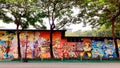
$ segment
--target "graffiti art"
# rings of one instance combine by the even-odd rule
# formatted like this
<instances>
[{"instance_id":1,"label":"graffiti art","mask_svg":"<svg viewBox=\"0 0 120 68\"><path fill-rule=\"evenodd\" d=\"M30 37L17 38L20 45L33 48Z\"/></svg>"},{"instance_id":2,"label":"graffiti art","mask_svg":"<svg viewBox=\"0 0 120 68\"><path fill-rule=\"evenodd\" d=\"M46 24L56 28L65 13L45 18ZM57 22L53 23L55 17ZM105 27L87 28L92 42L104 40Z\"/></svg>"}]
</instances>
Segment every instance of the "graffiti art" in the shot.
<instances>
[{"instance_id":1,"label":"graffiti art","mask_svg":"<svg viewBox=\"0 0 120 68\"><path fill-rule=\"evenodd\" d=\"M104 58L102 59L111 58L117 58L116 49L115 50L115 45L112 38L104 38L86 37L70 37L66 37L62 34L65 34L61 31L54 31L52 35L52 47L54 58L82 58L80 59L89 58L89 59L96 58ZM50 32L49 30L37 31L31 30L27 31L27 30L22 31L21 29L20 34L20 41L17 41L16 31L8 30L3 30L5 31L0 31L0 59L4 59L8 58L12 59L14 58L18 58L18 51L17 47L18 47L17 43L20 42L20 45L22 58L26 58L25 57L32 59L37 58L51 58L50 53ZM120 39L117 39L119 54L120 56Z\"/></svg>"},{"instance_id":2,"label":"graffiti art","mask_svg":"<svg viewBox=\"0 0 120 68\"><path fill-rule=\"evenodd\" d=\"M16 38L17 40L16 35L14 31L0 31L0 59L11 58L18 58L17 55L17 43Z\"/></svg>"},{"instance_id":3,"label":"graffiti art","mask_svg":"<svg viewBox=\"0 0 120 68\"><path fill-rule=\"evenodd\" d=\"M119 52L118 51L119 55L119 59L120 57L120 39L117 39L118 50Z\"/></svg>"},{"instance_id":4,"label":"graffiti art","mask_svg":"<svg viewBox=\"0 0 120 68\"><path fill-rule=\"evenodd\" d=\"M117 57L114 44L112 39L102 38L104 39L94 39L96 40L93 39L91 44L92 46L92 57L95 58L99 57L106 58L116 58Z\"/></svg>"}]
</instances>

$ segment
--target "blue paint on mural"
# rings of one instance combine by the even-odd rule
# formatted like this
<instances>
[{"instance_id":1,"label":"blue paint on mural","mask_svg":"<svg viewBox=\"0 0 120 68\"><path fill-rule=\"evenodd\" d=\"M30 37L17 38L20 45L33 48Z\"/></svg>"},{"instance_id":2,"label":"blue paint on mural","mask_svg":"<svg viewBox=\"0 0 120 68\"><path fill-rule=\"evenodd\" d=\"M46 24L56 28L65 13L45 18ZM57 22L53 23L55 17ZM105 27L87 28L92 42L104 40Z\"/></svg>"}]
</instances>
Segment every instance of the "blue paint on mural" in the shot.
<instances>
[{"instance_id":1,"label":"blue paint on mural","mask_svg":"<svg viewBox=\"0 0 120 68\"><path fill-rule=\"evenodd\" d=\"M107 58L116 58L117 57L115 49L115 45L114 47L113 42L111 39L101 39L97 40L93 39L91 43L92 47L92 57L95 58L100 58L98 57Z\"/></svg>"},{"instance_id":2,"label":"blue paint on mural","mask_svg":"<svg viewBox=\"0 0 120 68\"><path fill-rule=\"evenodd\" d=\"M0 45L5 44L6 41L4 40L0 40Z\"/></svg>"}]
</instances>

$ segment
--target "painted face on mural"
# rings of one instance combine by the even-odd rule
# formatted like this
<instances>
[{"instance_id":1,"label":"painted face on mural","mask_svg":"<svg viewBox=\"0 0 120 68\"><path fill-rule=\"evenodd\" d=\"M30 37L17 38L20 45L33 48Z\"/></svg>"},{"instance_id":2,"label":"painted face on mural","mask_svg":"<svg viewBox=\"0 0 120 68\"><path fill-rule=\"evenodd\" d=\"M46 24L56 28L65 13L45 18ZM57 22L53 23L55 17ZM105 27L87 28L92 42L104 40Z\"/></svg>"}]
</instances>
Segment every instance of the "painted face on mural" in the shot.
<instances>
[{"instance_id":1,"label":"painted face on mural","mask_svg":"<svg viewBox=\"0 0 120 68\"><path fill-rule=\"evenodd\" d=\"M90 43L85 43L84 48L83 47L84 51L90 51L91 50Z\"/></svg>"}]
</instances>

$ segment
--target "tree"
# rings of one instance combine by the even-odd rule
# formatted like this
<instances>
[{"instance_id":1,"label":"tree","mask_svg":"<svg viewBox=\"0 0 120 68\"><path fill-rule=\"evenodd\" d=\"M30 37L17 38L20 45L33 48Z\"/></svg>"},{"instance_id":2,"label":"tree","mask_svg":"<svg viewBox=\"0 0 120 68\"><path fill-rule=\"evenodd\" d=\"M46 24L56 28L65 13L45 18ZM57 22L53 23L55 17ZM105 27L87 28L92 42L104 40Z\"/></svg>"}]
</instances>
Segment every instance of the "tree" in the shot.
<instances>
[{"instance_id":1,"label":"tree","mask_svg":"<svg viewBox=\"0 0 120 68\"><path fill-rule=\"evenodd\" d=\"M120 30L119 26L120 28L120 23L116 23L115 26L115 31L116 37L120 37Z\"/></svg>"},{"instance_id":2,"label":"tree","mask_svg":"<svg viewBox=\"0 0 120 68\"><path fill-rule=\"evenodd\" d=\"M76 22L78 18L72 15L73 11L72 10L73 6L76 6L77 0L38 0L39 2L38 1L39 6L43 7L44 11L47 12L48 17L46 18L49 20L50 32L50 50L51 58L55 58L54 57L52 49L52 35L54 31L52 30L58 30L66 28L64 27L71 24L72 23L76 24ZM84 1L78 1L83 4L84 4Z\"/></svg>"},{"instance_id":3,"label":"tree","mask_svg":"<svg viewBox=\"0 0 120 68\"><path fill-rule=\"evenodd\" d=\"M70 8L70 5L67 2L65 3L65 1L62 0L41 0L39 1L40 6L43 7L44 10L45 10L45 12L47 12L47 15L48 15L49 25L50 26L50 54L51 54L51 58L54 58L54 55L53 55L53 50L52 50L53 48L52 48L52 34L53 34L53 31L57 27L55 26L55 20L57 19L57 22L59 20L60 21L60 19L62 19L63 15L66 15L67 14L66 9L67 11L71 12L69 8ZM67 22L65 22L65 20L63 21L63 20L61 22L63 22L61 24L63 26L68 23ZM68 16L63 19L67 18ZM66 4L67 3L67 4ZM63 23L64 23L64 24ZM63 25L62 24L63 24ZM59 28L58 28L59 29Z\"/></svg>"},{"instance_id":4,"label":"tree","mask_svg":"<svg viewBox=\"0 0 120 68\"><path fill-rule=\"evenodd\" d=\"M88 23L94 27L105 25L108 27L111 27L112 31L112 36L115 44L117 56L118 56L118 48L116 40L115 32L114 27L115 29L115 24L118 23L119 23L120 19L119 20L120 16L120 0L89 0L89 3L88 1L87 6L85 14L83 14L85 17L84 16L85 24Z\"/></svg>"},{"instance_id":5,"label":"tree","mask_svg":"<svg viewBox=\"0 0 120 68\"><path fill-rule=\"evenodd\" d=\"M17 27L16 28L17 32L16 30L18 45L18 58L21 58L20 43L19 35L20 33L19 28L21 25L22 29L23 29L27 28L29 25L33 25L34 27L39 28L46 29L45 25L43 23L42 18L46 17L45 16L45 13L41 11L40 7L37 6L36 3L38 1L34 0L0 0L0 19L1 19L6 23L15 23ZM39 23L43 26L37 26L39 25L35 24L37 22Z\"/></svg>"},{"instance_id":6,"label":"tree","mask_svg":"<svg viewBox=\"0 0 120 68\"><path fill-rule=\"evenodd\" d=\"M104 25L101 26L101 27L97 29L97 35L103 37L101 36L106 37L112 37L112 33L111 28L109 28Z\"/></svg>"}]
</instances>

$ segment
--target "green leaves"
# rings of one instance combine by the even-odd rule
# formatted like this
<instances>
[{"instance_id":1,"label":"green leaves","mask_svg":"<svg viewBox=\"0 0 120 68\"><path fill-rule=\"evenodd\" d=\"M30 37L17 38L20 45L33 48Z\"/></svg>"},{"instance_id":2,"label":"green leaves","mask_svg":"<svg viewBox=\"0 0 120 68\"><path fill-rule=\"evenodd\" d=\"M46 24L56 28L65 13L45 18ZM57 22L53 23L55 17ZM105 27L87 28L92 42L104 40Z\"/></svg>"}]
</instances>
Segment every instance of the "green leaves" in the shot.
<instances>
[{"instance_id":1,"label":"green leaves","mask_svg":"<svg viewBox=\"0 0 120 68\"><path fill-rule=\"evenodd\" d=\"M105 30L100 32L102 33L107 32L109 33L111 30L105 31L107 28L111 28L111 25L115 25L111 23L114 21L115 23L120 22L119 18L120 20L120 0L91 0L91 3L90 0L86 8L86 12L82 13L81 16L82 16L86 19L83 19L87 22L85 24L87 23L91 25L92 25L93 28L100 27L104 25L106 28L106 29L101 29L103 30ZM114 28L116 27L112 27L112 30L111 34L114 33ZM108 35L107 33L104 35L108 36ZM86 21L87 19L89 21ZM111 35L109 35L109 36L113 36ZM101 36L103 36L102 34Z\"/></svg>"},{"instance_id":2,"label":"green leaves","mask_svg":"<svg viewBox=\"0 0 120 68\"><path fill-rule=\"evenodd\" d=\"M4 17L3 20L3 22L10 23L14 21L12 19L8 17Z\"/></svg>"},{"instance_id":3,"label":"green leaves","mask_svg":"<svg viewBox=\"0 0 120 68\"><path fill-rule=\"evenodd\" d=\"M72 20L72 15L73 11L71 10L73 7L74 0L40 0L42 1L38 3L43 5L40 6L44 6L41 8L43 8L46 13L47 11L48 16L46 18L50 19L49 20L49 24L51 25L52 24L56 24L56 25L55 29L62 28L67 25L65 24L69 22L70 23L72 23L71 20L72 22L71 18Z\"/></svg>"},{"instance_id":4,"label":"green leaves","mask_svg":"<svg viewBox=\"0 0 120 68\"><path fill-rule=\"evenodd\" d=\"M1 4L0 5L1 10L0 8L0 20L1 18L4 22L9 23L14 22L17 26L18 22L22 28L25 29L29 27L29 25L31 25L38 28L40 26L40 27L43 26L42 29L44 27L45 29L45 27L42 22L43 22L42 19L48 16L47 15L45 12L41 11L41 6L37 6L36 3L39 1L37 0L4 0L4 2L1 0L0 1ZM6 9L8 14L9 13L15 18L13 19L8 16L6 16L6 10L5 12ZM34 23L39 22L40 24L38 25ZM43 25L40 25L41 23ZM4 8L5 10L3 10Z\"/></svg>"},{"instance_id":5,"label":"green leaves","mask_svg":"<svg viewBox=\"0 0 120 68\"><path fill-rule=\"evenodd\" d=\"M7 16L7 15L6 11L4 14L4 11L1 10L0 13L0 19L4 21L2 22L9 23L13 22L13 19L11 17ZM6 14L5 15L5 13L6 13Z\"/></svg>"},{"instance_id":6,"label":"green leaves","mask_svg":"<svg viewBox=\"0 0 120 68\"><path fill-rule=\"evenodd\" d=\"M120 7L116 6L116 4L120 4L119 1L120 0L114 0L116 1L112 0L87 0L86 3L87 3L86 7L82 9L78 16L78 17L82 19L83 17L83 20L82 20L84 23L85 25L87 23L93 26L93 27L102 26L100 25L105 25L109 27L111 26L111 22L110 21L112 17L115 17L119 9L118 8Z\"/></svg>"}]
</instances>

